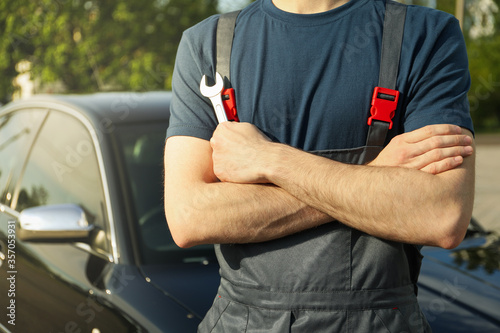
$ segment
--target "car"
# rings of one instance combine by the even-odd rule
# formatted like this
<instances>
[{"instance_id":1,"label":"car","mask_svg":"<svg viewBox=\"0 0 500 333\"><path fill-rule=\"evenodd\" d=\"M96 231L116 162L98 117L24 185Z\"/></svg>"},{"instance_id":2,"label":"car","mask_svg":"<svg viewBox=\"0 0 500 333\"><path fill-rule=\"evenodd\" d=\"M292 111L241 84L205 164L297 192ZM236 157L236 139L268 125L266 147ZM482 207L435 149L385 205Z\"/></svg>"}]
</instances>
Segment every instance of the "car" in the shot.
<instances>
[{"instance_id":1,"label":"car","mask_svg":"<svg viewBox=\"0 0 500 333\"><path fill-rule=\"evenodd\" d=\"M184 249L176 246L169 232L163 209L163 151L169 116L170 92L151 92L143 93L124 92L83 95L47 95L10 103L0 109L0 307L0 332L194 332L214 299L220 279L213 246L207 245ZM428 247L421 249L424 256L419 283L419 303L435 332L500 332L500 243L498 235L485 230L473 219L466 238L458 248L451 250Z\"/></svg>"},{"instance_id":2,"label":"car","mask_svg":"<svg viewBox=\"0 0 500 333\"><path fill-rule=\"evenodd\" d=\"M219 280L213 245L181 249L174 244L165 220L163 206L163 150L168 123L171 94L167 92L143 93L101 93L83 96L41 96L5 105L0 112L0 311L0 331L23 332L194 332L214 298Z\"/></svg>"},{"instance_id":3,"label":"car","mask_svg":"<svg viewBox=\"0 0 500 333\"><path fill-rule=\"evenodd\" d=\"M418 297L420 305L434 332L461 332L465 333L480 332L500 332L500 235L495 232L487 231L473 218L470 222L466 237L457 248L450 250L427 246L423 247L420 253L424 256L418 284L419 288Z\"/></svg>"}]
</instances>

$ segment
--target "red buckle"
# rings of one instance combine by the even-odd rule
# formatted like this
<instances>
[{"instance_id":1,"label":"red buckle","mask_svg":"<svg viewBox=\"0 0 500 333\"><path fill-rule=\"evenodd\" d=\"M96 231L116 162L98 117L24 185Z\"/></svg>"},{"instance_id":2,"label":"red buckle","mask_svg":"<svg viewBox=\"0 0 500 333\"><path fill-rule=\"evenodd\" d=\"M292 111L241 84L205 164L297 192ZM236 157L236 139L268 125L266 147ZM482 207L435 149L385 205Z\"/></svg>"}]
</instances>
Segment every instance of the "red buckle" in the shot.
<instances>
[{"instance_id":1,"label":"red buckle","mask_svg":"<svg viewBox=\"0 0 500 333\"><path fill-rule=\"evenodd\" d=\"M377 120L387 122L389 123L389 129L391 129L393 125L392 118L394 117L398 102L399 96L399 91L380 87L375 87L374 92L372 98L372 102L370 111L371 115L368 119L368 125L372 125L372 120Z\"/></svg>"},{"instance_id":2,"label":"red buckle","mask_svg":"<svg viewBox=\"0 0 500 333\"><path fill-rule=\"evenodd\" d=\"M230 88L222 90L221 94L222 98L222 102L228 119L230 121L234 121L239 122L238 116L237 113L235 97L234 89L233 88Z\"/></svg>"}]
</instances>

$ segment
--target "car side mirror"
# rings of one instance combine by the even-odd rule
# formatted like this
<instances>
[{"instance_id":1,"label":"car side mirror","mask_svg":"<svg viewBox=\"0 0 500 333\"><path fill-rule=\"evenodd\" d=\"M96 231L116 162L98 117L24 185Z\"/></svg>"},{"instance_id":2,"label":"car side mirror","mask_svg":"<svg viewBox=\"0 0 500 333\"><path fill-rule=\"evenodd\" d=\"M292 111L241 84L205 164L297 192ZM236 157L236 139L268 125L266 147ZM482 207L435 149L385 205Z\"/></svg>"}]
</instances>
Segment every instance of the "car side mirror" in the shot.
<instances>
[{"instance_id":1,"label":"car side mirror","mask_svg":"<svg viewBox=\"0 0 500 333\"><path fill-rule=\"evenodd\" d=\"M51 205L28 208L22 211L19 216L19 224L17 233L17 237L21 240L28 241L38 241L55 242L74 241L88 239L90 232L94 226L88 222L84 210L76 204L59 204L57 205Z\"/></svg>"}]
</instances>

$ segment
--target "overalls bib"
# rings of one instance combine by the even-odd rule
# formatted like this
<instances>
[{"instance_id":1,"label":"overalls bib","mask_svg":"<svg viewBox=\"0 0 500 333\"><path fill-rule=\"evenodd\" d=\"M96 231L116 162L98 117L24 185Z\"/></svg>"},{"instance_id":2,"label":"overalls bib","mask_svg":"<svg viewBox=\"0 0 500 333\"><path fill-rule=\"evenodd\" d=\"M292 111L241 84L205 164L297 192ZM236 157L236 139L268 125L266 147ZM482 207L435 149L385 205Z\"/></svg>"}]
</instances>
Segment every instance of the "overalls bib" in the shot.
<instances>
[{"instance_id":1,"label":"overalls bib","mask_svg":"<svg viewBox=\"0 0 500 333\"><path fill-rule=\"evenodd\" d=\"M253 244L223 244L215 246L220 267L221 283L213 305L199 327L199 332L360 332L430 332L430 328L417 303L416 286L422 257L416 246L379 239L334 221L324 225L272 241ZM317 151L313 153L344 163L355 164L365 164L374 159L383 148L389 124L383 121L374 121L370 128L366 145L355 149ZM392 56L382 56L379 85L393 90L398 72L394 73L394 63L399 63L399 52L396 59ZM386 10L383 43L386 39L402 38L402 27L398 29L401 35L385 32L396 30L390 26L396 17ZM220 50L218 41L217 56L231 49ZM400 5L390 4L398 11Z\"/></svg>"}]
</instances>

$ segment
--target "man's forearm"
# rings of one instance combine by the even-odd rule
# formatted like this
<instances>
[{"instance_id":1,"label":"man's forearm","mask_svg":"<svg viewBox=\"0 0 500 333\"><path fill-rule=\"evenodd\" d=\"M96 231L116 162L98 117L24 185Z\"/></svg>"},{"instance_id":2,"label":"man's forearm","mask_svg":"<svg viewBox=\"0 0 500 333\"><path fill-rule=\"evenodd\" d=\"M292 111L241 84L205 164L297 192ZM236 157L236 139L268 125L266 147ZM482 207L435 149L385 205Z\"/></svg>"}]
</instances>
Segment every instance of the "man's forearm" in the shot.
<instances>
[{"instance_id":1,"label":"man's forearm","mask_svg":"<svg viewBox=\"0 0 500 333\"><path fill-rule=\"evenodd\" d=\"M240 184L219 182L211 170L212 162L210 145L206 141L185 137L174 137L167 141L165 156L165 212L172 235L179 246L186 247L209 243L244 243L265 241L281 237L331 221L330 217L306 205L279 187L267 184ZM189 157L184 164L185 155Z\"/></svg>"},{"instance_id":2,"label":"man's forearm","mask_svg":"<svg viewBox=\"0 0 500 333\"><path fill-rule=\"evenodd\" d=\"M252 124L223 124L218 126L211 141L215 175L224 182L243 183L273 183L310 206L345 224L377 237L404 242L445 247L455 247L464 236L472 211L474 183L474 162L472 133L451 125L433 125L395 137L370 166L347 165L316 156L282 144L271 142Z\"/></svg>"},{"instance_id":3,"label":"man's forearm","mask_svg":"<svg viewBox=\"0 0 500 333\"><path fill-rule=\"evenodd\" d=\"M174 221L183 228L176 233L176 243L182 247L188 247L201 244L214 243L246 243L266 241L282 237L331 221L330 217L306 205L282 189L272 185L219 183L204 184L198 187L191 198L185 201L181 206L177 205L175 209L179 217ZM173 228L172 222L169 218L169 226Z\"/></svg>"},{"instance_id":4,"label":"man's forearm","mask_svg":"<svg viewBox=\"0 0 500 333\"><path fill-rule=\"evenodd\" d=\"M439 175L434 175L413 169L394 167L378 167L346 165L301 152L289 147L282 145L275 150L276 154L266 176L268 180L279 186L309 205L324 212L349 226L381 238L404 242L445 247L455 247L462 238L471 215L473 199L473 168L466 168L468 164L473 163L473 157L467 157L463 166ZM460 184L456 189L452 184ZM449 181L455 177L457 181ZM290 169L290 165L297 166Z\"/></svg>"}]
</instances>

